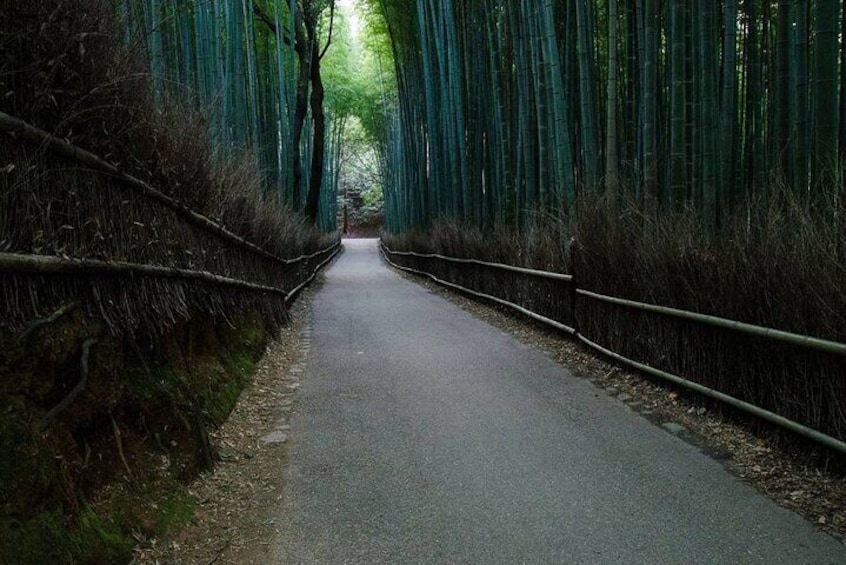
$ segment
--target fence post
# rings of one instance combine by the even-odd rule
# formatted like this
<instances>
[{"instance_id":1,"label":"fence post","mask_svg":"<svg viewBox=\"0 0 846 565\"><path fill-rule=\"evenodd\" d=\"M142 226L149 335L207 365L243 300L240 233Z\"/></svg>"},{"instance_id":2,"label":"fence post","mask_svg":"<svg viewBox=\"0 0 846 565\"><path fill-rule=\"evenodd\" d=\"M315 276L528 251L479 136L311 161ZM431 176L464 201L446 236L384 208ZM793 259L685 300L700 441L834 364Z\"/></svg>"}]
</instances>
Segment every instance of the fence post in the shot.
<instances>
[{"instance_id":1,"label":"fence post","mask_svg":"<svg viewBox=\"0 0 846 565\"><path fill-rule=\"evenodd\" d=\"M577 291L579 279L578 274L578 265L579 245L575 238L571 238L568 243L568 248L570 259L570 274L572 278L569 282L569 296L572 319L572 326L575 331L575 337L581 336L581 331L577 309L577 305L578 295Z\"/></svg>"}]
</instances>

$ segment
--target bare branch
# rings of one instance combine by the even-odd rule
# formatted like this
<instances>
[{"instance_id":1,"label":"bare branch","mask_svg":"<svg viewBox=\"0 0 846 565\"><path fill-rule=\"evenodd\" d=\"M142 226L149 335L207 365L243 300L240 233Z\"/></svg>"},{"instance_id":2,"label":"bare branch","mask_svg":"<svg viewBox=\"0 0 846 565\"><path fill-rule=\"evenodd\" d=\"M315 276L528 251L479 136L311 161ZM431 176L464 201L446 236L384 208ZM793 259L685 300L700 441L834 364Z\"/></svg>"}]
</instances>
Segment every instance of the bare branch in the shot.
<instances>
[{"instance_id":1,"label":"bare branch","mask_svg":"<svg viewBox=\"0 0 846 565\"><path fill-rule=\"evenodd\" d=\"M37 426L38 432L43 432L50 428L55 422L59 415L67 409L84 389L88 380L89 368L88 364L90 348L99 341L96 339L92 338L85 341L82 346L82 353L80 367L80 379L68 395L47 413Z\"/></svg>"},{"instance_id":2,"label":"bare branch","mask_svg":"<svg viewBox=\"0 0 846 565\"><path fill-rule=\"evenodd\" d=\"M335 11L335 0L331 0L330 5L330 25L329 34L326 45L319 55L318 59L321 60L323 59L328 49L331 44L333 36L334 23Z\"/></svg>"}]
</instances>

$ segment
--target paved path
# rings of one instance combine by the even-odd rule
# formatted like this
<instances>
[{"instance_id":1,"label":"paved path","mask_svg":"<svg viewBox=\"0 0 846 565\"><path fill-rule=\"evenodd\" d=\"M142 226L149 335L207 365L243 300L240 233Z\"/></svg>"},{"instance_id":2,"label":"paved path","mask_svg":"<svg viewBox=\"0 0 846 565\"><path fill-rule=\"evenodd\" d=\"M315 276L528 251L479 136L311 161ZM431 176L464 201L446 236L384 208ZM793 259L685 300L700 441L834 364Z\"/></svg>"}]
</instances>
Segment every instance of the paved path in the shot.
<instances>
[{"instance_id":1,"label":"paved path","mask_svg":"<svg viewBox=\"0 0 846 565\"><path fill-rule=\"evenodd\" d=\"M374 240L347 240L345 253L327 275L327 283L315 300L313 343L293 422L291 457L277 543L280 563L562 563L733 563L846 563L846 547L814 530L810 524L757 494L695 448L652 424L532 349L383 266Z\"/></svg>"}]
</instances>

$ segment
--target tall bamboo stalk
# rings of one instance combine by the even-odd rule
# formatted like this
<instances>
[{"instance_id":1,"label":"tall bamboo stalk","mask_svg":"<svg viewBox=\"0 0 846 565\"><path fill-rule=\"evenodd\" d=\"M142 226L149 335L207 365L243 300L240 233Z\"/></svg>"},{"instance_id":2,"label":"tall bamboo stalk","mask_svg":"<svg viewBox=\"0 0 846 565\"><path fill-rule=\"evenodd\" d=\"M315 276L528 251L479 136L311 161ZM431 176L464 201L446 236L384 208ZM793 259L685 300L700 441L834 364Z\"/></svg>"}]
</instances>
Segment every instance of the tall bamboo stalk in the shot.
<instances>
[{"instance_id":1,"label":"tall bamboo stalk","mask_svg":"<svg viewBox=\"0 0 846 565\"><path fill-rule=\"evenodd\" d=\"M846 108L846 73L838 65L844 55L838 34L842 0L637 0L620 5L619 1L417 0L413 13L399 0L377 0L392 17L393 46L399 70L397 130L390 134L399 147L385 165L401 167L389 175L403 183L394 189L391 206L428 211L413 221L424 225L443 216L487 226L504 221L520 226L529 226L533 208L564 217L591 193L641 190L651 213L683 210L697 213L708 234L716 235L727 214L745 214L751 220L772 203L777 185L786 184L797 194L812 195L810 210L820 219L833 214L838 184L838 143L846 146L838 114ZM426 186L431 199L422 201L419 186Z\"/></svg>"},{"instance_id":2,"label":"tall bamboo stalk","mask_svg":"<svg viewBox=\"0 0 846 565\"><path fill-rule=\"evenodd\" d=\"M816 0L814 19L814 154L812 193L811 201L815 209L824 214L833 213L835 209L835 196L838 192L837 169L838 117L838 27L840 7L837 0Z\"/></svg>"},{"instance_id":3,"label":"tall bamboo stalk","mask_svg":"<svg viewBox=\"0 0 846 565\"><path fill-rule=\"evenodd\" d=\"M606 165L605 172L606 190L612 194L617 194L620 189L619 168L617 117L618 76L617 33L618 23L617 0L608 0L609 14L608 67L606 115L607 116L606 135Z\"/></svg>"}]
</instances>

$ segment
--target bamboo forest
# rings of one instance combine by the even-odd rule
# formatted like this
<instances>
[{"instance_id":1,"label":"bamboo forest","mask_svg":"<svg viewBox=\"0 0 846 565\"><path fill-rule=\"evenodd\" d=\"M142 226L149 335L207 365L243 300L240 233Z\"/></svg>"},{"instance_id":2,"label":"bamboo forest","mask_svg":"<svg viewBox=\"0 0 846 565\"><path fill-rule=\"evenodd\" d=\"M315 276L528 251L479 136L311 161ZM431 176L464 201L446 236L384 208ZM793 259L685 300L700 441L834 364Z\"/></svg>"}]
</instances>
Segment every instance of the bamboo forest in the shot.
<instances>
[{"instance_id":1,"label":"bamboo forest","mask_svg":"<svg viewBox=\"0 0 846 565\"><path fill-rule=\"evenodd\" d=\"M574 1L570 2L468 1L418 2L414 15L402 3L385 1L398 69L399 106L390 131L391 192L389 222L393 232L447 215L487 227L502 222L521 224L533 209L560 214L575 210L578 200L600 193L617 200L635 200L656 213L695 209L705 229L715 230L730 214L752 212L776 196L789 194L804 208L835 223L841 190L839 158L844 144L844 94L839 1Z\"/></svg>"},{"instance_id":2,"label":"bamboo forest","mask_svg":"<svg viewBox=\"0 0 846 565\"><path fill-rule=\"evenodd\" d=\"M846 104L846 0L0 0L0 563L629 563L846 562Z\"/></svg>"},{"instance_id":3,"label":"bamboo forest","mask_svg":"<svg viewBox=\"0 0 846 565\"><path fill-rule=\"evenodd\" d=\"M840 162L846 135L840 125L846 118L840 2L832 1L590 1L422 0L415 2L361 1L367 44L351 46L344 14L330 0L302 2L175 2L122 2L129 40L145 40L157 92L186 95L208 114L215 144L222 148L254 148L271 189L294 209L300 209L326 229L333 228L345 124L351 116L368 126L366 134L377 151L381 180L386 189L388 230L392 233L429 227L438 220L451 219L488 229L496 225L526 226L529 217L540 212L565 217L596 195L639 205L655 214L694 210L703 228L713 233L730 215L755 213L774 199L787 198L819 219L836 225L841 196ZM338 68L353 64L369 84L356 84ZM326 87L324 57L334 58L335 70Z\"/></svg>"}]
</instances>

